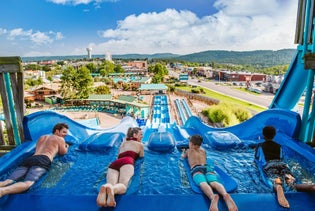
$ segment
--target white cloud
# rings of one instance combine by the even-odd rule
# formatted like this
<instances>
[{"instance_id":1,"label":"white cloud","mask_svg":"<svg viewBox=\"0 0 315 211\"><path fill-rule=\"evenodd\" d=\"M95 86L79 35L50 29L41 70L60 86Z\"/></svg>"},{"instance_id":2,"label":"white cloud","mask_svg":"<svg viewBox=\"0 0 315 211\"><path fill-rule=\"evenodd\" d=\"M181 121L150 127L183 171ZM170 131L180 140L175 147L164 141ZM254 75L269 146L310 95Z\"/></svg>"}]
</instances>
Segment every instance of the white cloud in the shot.
<instances>
[{"instance_id":1,"label":"white cloud","mask_svg":"<svg viewBox=\"0 0 315 211\"><path fill-rule=\"evenodd\" d=\"M25 31L21 28L18 28L14 29L10 31L9 31L8 35L8 39L11 40L15 40L18 36L21 39L26 39L28 37L32 34L32 30Z\"/></svg>"},{"instance_id":2,"label":"white cloud","mask_svg":"<svg viewBox=\"0 0 315 211\"><path fill-rule=\"evenodd\" d=\"M0 35L8 33L7 32L7 30L2 28L0 28Z\"/></svg>"},{"instance_id":3,"label":"white cloud","mask_svg":"<svg viewBox=\"0 0 315 211\"><path fill-rule=\"evenodd\" d=\"M47 1L57 4L67 5L65 4L73 5L77 5L84 4L95 3L93 4L98 5L103 2L116 2L119 0L47 0Z\"/></svg>"},{"instance_id":4,"label":"white cloud","mask_svg":"<svg viewBox=\"0 0 315 211\"><path fill-rule=\"evenodd\" d=\"M183 54L208 50L237 50L241 51L248 50L274 50L286 48L295 48L294 39L297 4L295 0L280 1L274 0L257 1L255 0L217 0L213 5L219 10L216 14L199 18L193 13L189 11L177 11L173 9L168 9L162 12L143 13L137 16L131 15L119 21L115 29L109 29L98 32L106 41L98 44L91 43L95 53L102 53L109 51L114 54L125 53L156 53L169 52Z\"/></svg>"},{"instance_id":5,"label":"white cloud","mask_svg":"<svg viewBox=\"0 0 315 211\"><path fill-rule=\"evenodd\" d=\"M11 41L28 40L37 45L42 45L49 44L56 40L60 40L63 39L63 36L61 32L55 32L51 31L47 33L48 32L44 32L36 31L38 32L33 32L33 30L24 30L21 28L17 28L9 31L5 29L0 29L0 35L2 31L3 33L1 34L8 34L7 37L7 39Z\"/></svg>"},{"instance_id":6,"label":"white cloud","mask_svg":"<svg viewBox=\"0 0 315 211\"><path fill-rule=\"evenodd\" d=\"M53 40L47 35L45 33L39 32L35 32L37 33L33 33L30 37L31 41L36 44L40 45L50 43L52 43Z\"/></svg>"}]
</instances>

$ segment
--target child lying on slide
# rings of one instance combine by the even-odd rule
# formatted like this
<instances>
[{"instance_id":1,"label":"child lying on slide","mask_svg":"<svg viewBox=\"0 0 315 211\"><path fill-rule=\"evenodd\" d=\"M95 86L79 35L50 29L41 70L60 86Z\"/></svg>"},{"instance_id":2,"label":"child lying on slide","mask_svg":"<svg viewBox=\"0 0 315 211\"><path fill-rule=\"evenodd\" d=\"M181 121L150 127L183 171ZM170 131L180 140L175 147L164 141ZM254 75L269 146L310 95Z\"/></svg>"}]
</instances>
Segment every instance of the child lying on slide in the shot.
<instances>
[{"instance_id":1,"label":"child lying on slide","mask_svg":"<svg viewBox=\"0 0 315 211\"><path fill-rule=\"evenodd\" d=\"M210 211L218 211L218 204L219 196L213 193L213 189L217 191L221 195L222 195L225 202L227 206L229 211L237 211L238 209L235 203L231 197L226 191L223 185L217 181L217 176L214 171L212 167L206 164L206 154L205 150L201 148L202 141L202 137L199 135L194 135L190 137L189 149L183 151L181 158L188 158L188 162L190 166L193 179L196 184L199 185L204 194L212 201L209 208Z\"/></svg>"}]
</instances>

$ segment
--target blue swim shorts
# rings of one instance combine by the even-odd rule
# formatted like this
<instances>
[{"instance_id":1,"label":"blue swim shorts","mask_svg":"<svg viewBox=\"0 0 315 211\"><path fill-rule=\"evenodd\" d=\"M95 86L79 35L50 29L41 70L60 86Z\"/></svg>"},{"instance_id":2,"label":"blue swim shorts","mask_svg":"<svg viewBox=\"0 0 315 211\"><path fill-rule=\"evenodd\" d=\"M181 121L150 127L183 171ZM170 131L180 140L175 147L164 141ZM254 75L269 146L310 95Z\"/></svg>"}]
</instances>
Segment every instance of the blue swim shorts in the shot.
<instances>
[{"instance_id":1,"label":"blue swim shorts","mask_svg":"<svg viewBox=\"0 0 315 211\"><path fill-rule=\"evenodd\" d=\"M201 166L199 165L194 167L191 172L193 177L194 182L198 185L200 185L200 183L205 182L209 183L213 182L218 181L218 178L212 167L205 165L207 166Z\"/></svg>"}]
</instances>

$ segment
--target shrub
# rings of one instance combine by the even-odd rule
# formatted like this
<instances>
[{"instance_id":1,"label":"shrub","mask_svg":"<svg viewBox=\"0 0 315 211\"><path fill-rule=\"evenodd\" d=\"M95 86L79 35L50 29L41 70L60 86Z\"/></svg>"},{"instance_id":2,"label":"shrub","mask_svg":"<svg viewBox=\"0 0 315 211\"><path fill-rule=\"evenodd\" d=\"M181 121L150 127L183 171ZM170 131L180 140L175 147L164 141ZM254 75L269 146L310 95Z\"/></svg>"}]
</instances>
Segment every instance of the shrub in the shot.
<instances>
[{"instance_id":1,"label":"shrub","mask_svg":"<svg viewBox=\"0 0 315 211\"><path fill-rule=\"evenodd\" d=\"M209 121L213 123L221 123L226 127L238 124L250 118L251 116L250 112L245 109L243 109L239 107L235 107L235 105L231 104L223 103L221 103L217 105L214 105L202 111L202 114L208 117Z\"/></svg>"},{"instance_id":2,"label":"shrub","mask_svg":"<svg viewBox=\"0 0 315 211\"><path fill-rule=\"evenodd\" d=\"M191 89L191 92L194 93L200 93L200 90L198 89Z\"/></svg>"},{"instance_id":3,"label":"shrub","mask_svg":"<svg viewBox=\"0 0 315 211\"><path fill-rule=\"evenodd\" d=\"M248 110L238 107L234 107L233 112L239 121L242 122L247 120L252 117L252 115Z\"/></svg>"}]
</instances>

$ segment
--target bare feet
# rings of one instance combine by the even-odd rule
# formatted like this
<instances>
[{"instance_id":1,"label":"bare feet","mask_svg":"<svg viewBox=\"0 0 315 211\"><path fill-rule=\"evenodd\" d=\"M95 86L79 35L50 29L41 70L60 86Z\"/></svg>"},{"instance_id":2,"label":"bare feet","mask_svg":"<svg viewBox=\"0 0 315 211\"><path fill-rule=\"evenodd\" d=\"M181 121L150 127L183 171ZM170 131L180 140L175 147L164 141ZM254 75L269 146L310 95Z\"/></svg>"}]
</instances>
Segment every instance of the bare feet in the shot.
<instances>
[{"instance_id":1,"label":"bare feet","mask_svg":"<svg viewBox=\"0 0 315 211\"><path fill-rule=\"evenodd\" d=\"M290 206L286 198L285 197L282 186L281 185L277 185L276 189L277 197L278 202L282 207L289 208Z\"/></svg>"},{"instance_id":2,"label":"bare feet","mask_svg":"<svg viewBox=\"0 0 315 211\"><path fill-rule=\"evenodd\" d=\"M4 187L14 182L12 181L14 180L11 180L7 179L7 180L0 182L0 187Z\"/></svg>"},{"instance_id":3,"label":"bare feet","mask_svg":"<svg viewBox=\"0 0 315 211\"><path fill-rule=\"evenodd\" d=\"M227 206L229 211L238 211L238 209L235 203L229 194L228 193L223 196L225 202Z\"/></svg>"},{"instance_id":4,"label":"bare feet","mask_svg":"<svg viewBox=\"0 0 315 211\"><path fill-rule=\"evenodd\" d=\"M209 211L218 211L218 204L219 196L216 194L214 194L214 196L212 200L211 201L210 208L209 206Z\"/></svg>"},{"instance_id":5,"label":"bare feet","mask_svg":"<svg viewBox=\"0 0 315 211\"><path fill-rule=\"evenodd\" d=\"M296 180L292 175L288 174L285 175L285 180L288 185L294 184L295 180Z\"/></svg>"},{"instance_id":6,"label":"bare feet","mask_svg":"<svg viewBox=\"0 0 315 211\"><path fill-rule=\"evenodd\" d=\"M112 207L116 207L116 203L114 195L114 189L112 185L110 184L109 183L107 187L106 185L107 200L107 206Z\"/></svg>"},{"instance_id":7,"label":"bare feet","mask_svg":"<svg viewBox=\"0 0 315 211\"><path fill-rule=\"evenodd\" d=\"M97 197L97 201L96 201L98 206L102 207L106 207L106 200L107 196L106 193L107 195L106 190L106 184L104 185L102 185L100 189L99 193Z\"/></svg>"}]
</instances>

